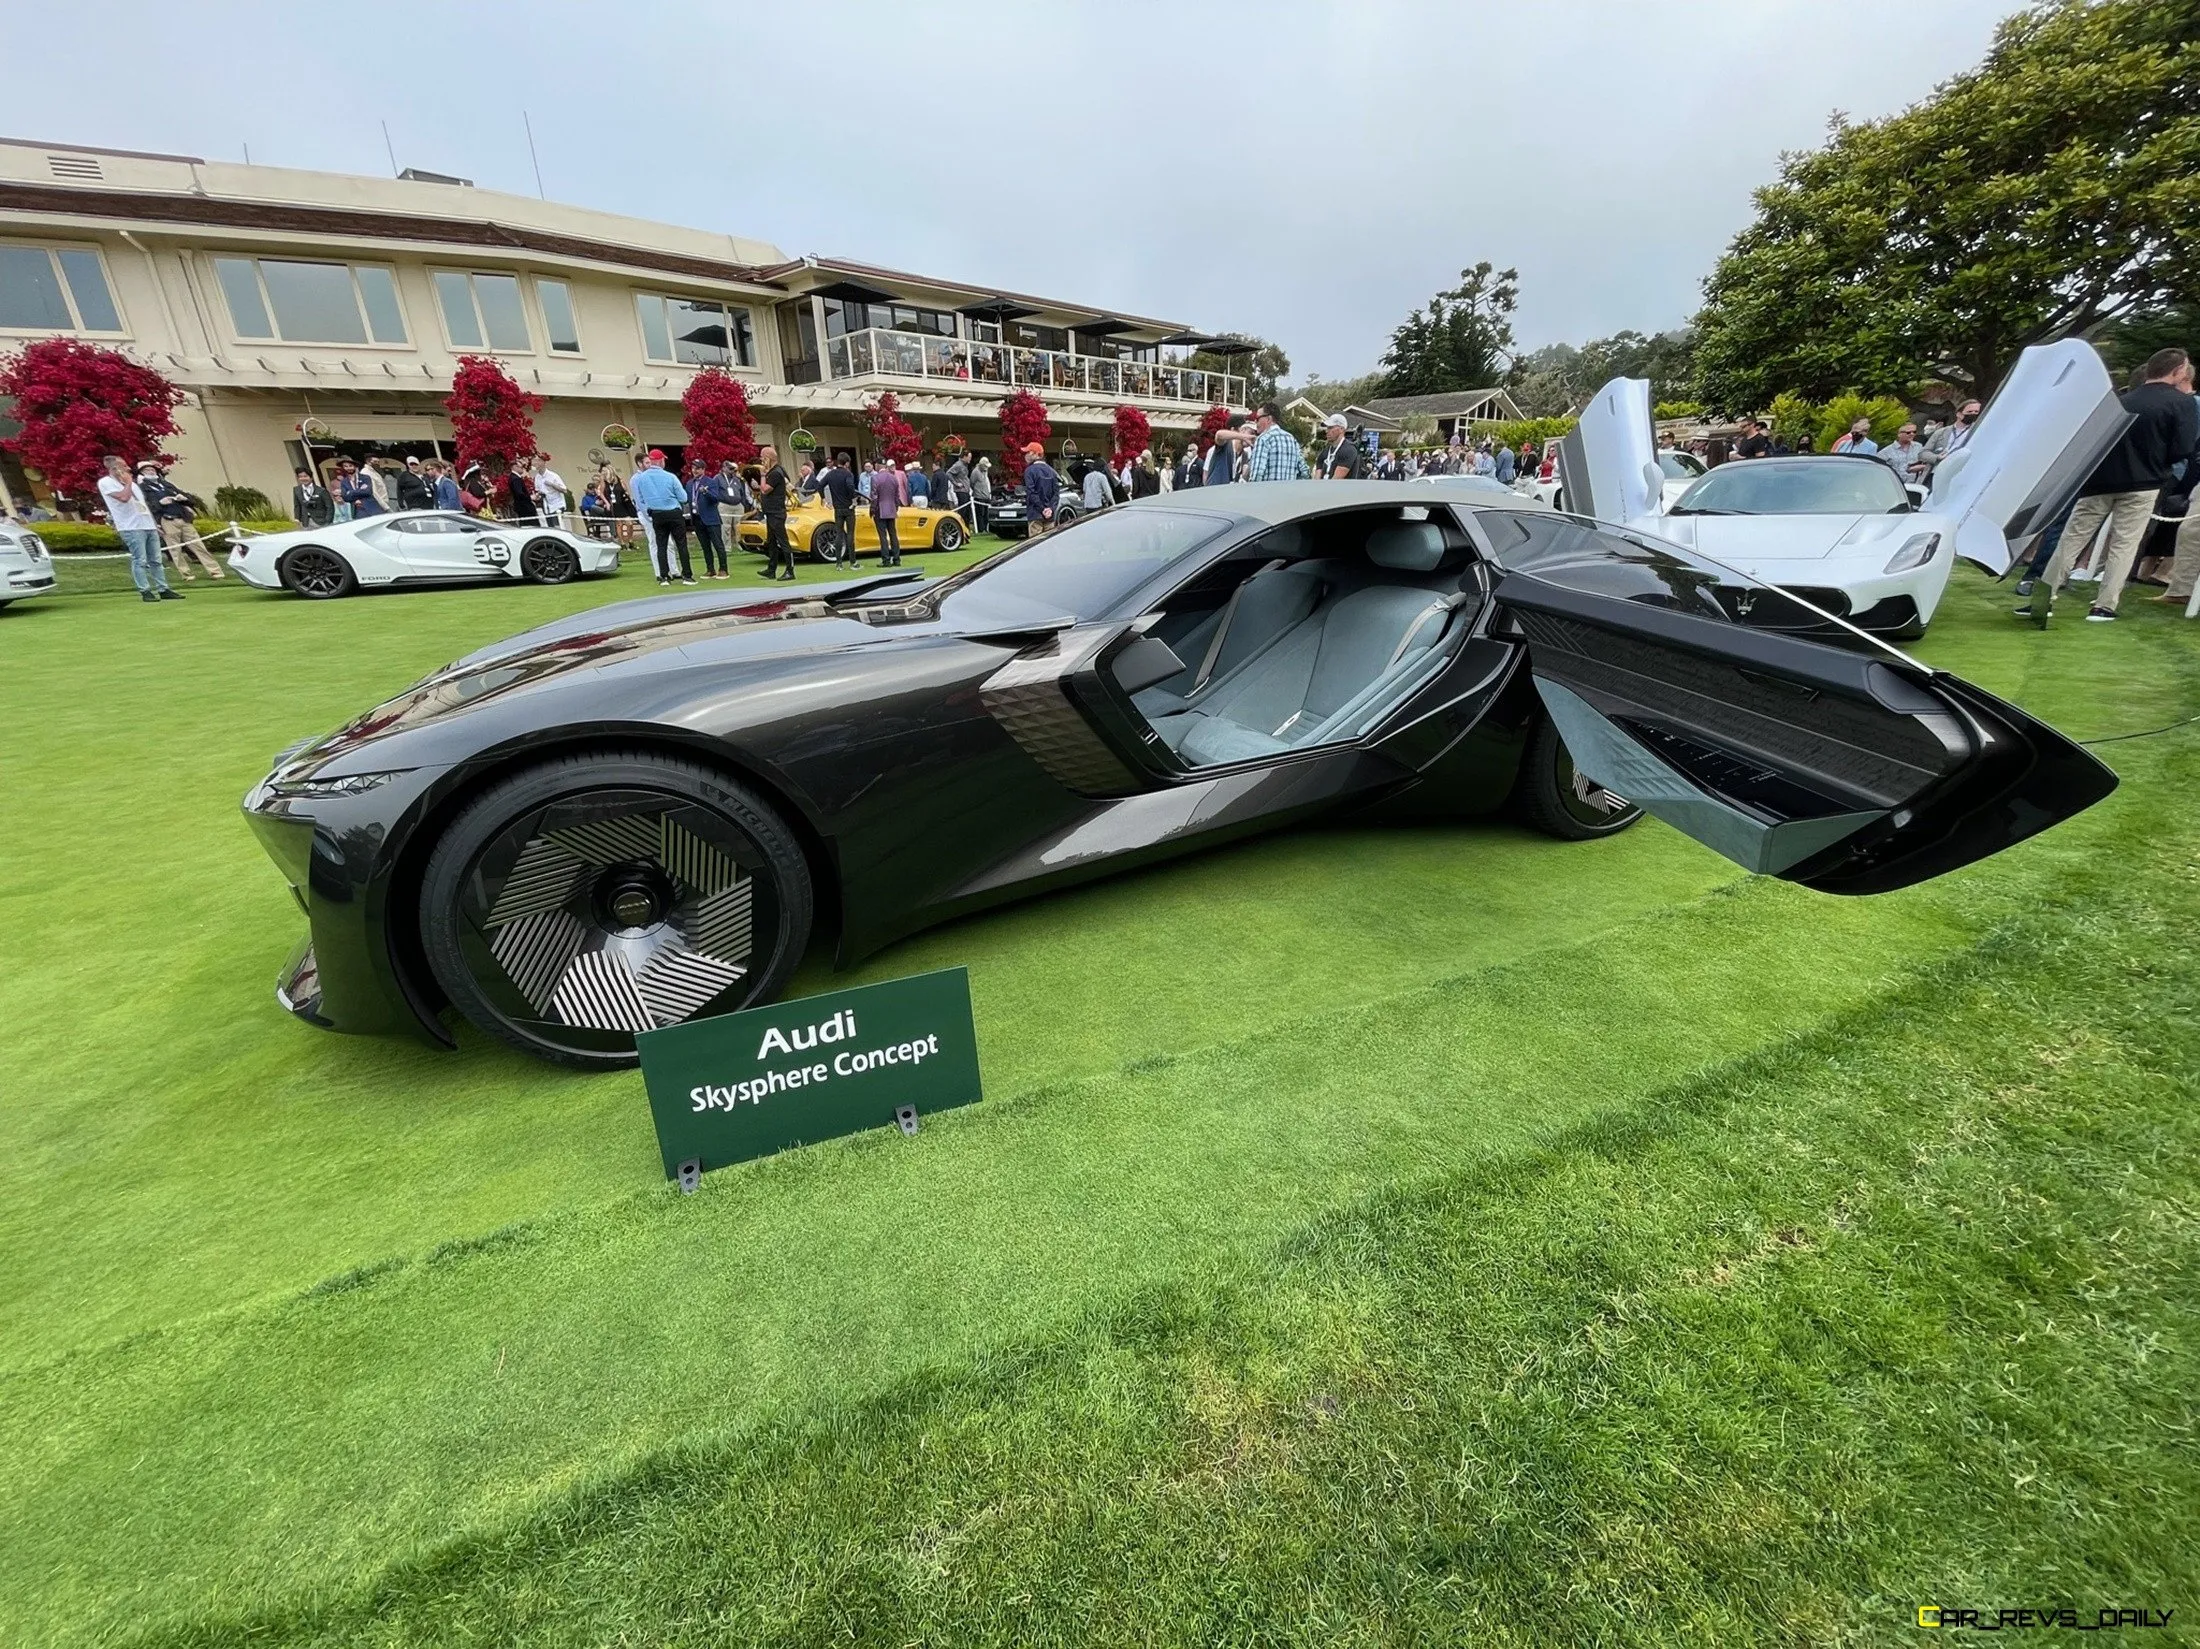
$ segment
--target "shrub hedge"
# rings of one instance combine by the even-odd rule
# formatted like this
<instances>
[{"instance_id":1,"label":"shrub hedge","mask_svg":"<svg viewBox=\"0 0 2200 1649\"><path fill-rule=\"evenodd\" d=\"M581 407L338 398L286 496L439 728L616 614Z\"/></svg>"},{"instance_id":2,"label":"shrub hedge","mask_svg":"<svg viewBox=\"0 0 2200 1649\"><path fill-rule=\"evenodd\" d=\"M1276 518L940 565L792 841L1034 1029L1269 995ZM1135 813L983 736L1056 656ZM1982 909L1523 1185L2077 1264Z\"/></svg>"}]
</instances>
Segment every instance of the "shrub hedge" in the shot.
<instances>
[{"instance_id":1,"label":"shrub hedge","mask_svg":"<svg viewBox=\"0 0 2200 1649\"><path fill-rule=\"evenodd\" d=\"M40 522L30 524L49 551L58 554L81 553L119 553L123 548L119 534L110 526L72 522ZM239 525L256 532L285 531L295 529L296 523L287 519L276 518L245 521ZM199 518L195 524L200 536L213 546L217 534L225 534L229 523L223 519Z\"/></svg>"}]
</instances>

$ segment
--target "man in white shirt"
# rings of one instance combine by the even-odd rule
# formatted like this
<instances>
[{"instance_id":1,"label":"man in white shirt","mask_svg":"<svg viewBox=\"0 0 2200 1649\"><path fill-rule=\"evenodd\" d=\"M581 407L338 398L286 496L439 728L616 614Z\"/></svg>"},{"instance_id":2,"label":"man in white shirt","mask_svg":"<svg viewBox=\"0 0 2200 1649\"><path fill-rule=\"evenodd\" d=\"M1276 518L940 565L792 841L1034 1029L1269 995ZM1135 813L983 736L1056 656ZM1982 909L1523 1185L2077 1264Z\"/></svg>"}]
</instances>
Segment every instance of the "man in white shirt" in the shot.
<instances>
[{"instance_id":1,"label":"man in white shirt","mask_svg":"<svg viewBox=\"0 0 2200 1649\"><path fill-rule=\"evenodd\" d=\"M111 524L118 533L130 555L132 576L144 602L184 598L168 585L162 565L161 542L157 524L125 461L118 456L108 455L103 461L107 473L97 484Z\"/></svg>"},{"instance_id":2,"label":"man in white shirt","mask_svg":"<svg viewBox=\"0 0 2200 1649\"><path fill-rule=\"evenodd\" d=\"M535 467L535 480L543 520L546 525L557 526L567 504L568 490L561 477L545 462L538 460Z\"/></svg>"}]
</instances>

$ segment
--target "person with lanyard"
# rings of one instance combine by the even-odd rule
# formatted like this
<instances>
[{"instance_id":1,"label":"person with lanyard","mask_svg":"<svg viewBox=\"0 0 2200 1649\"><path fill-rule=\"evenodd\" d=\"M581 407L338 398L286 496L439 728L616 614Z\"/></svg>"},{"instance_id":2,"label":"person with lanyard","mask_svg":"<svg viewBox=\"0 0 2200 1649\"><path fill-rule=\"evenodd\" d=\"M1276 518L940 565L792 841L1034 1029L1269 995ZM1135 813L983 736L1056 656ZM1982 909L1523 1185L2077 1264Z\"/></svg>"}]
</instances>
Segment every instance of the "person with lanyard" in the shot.
<instances>
[{"instance_id":1,"label":"person with lanyard","mask_svg":"<svg viewBox=\"0 0 2200 1649\"><path fill-rule=\"evenodd\" d=\"M758 456L764 472L757 488L765 523L766 578L780 577L787 581L795 580L796 574L786 529L790 482L787 473L780 464L775 446L766 445ZM784 573L775 572L784 563Z\"/></svg>"},{"instance_id":2,"label":"person with lanyard","mask_svg":"<svg viewBox=\"0 0 2200 1649\"><path fill-rule=\"evenodd\" d=\"M1172 491L1182 491L1202 486L1204 478L1204 469L1196 436L1187 440L1172 473Z\"/></svg>"},{"instance_id":3,"label":"person with lanyard","mask_svg":"<svg viewBox=\"0 0 2200 1649\"><path fill-rule=\"evenodd\" d=\"M649 528L658 584L668 587L671 581L670 547L675 542L678 547L681 583L692 586L696 583L691 570L685 514L686 490L678 478L664 469L665 455L661 450L651 449L641 469L636 472L629 489L635 504Z\"/></svg>"},{"instance_id":4,"label":"person with lanyard","mask_svg":"<svg viewBox=\"0 0 2200 1649\"><path fill-rule=\"evenodd\" d=\"M839 452L834 452L820 479L820 491L829 502L843 554L852 564L856 545L856 518L859 487L845 460Z\"/></svg>"},{"instance_id":5,"label":"person with lanyard","mask_svg":"<svg viewBox=\"0 0 2200 1649\"><path fill-rule=\"evenodd\" d=\"M1061 494L1060 475L1045 461L1041 444L1034 442L1024 448L1027 463L1022 477L1027 535L1035 536L1043 533L1053 525Z\"/></svg>"},{"instance_id":6,"label":"person with lanyard","mask_svg":"<svg viewBox=\"0 0 2200 1649\"><path fill-rule=\"evenodd\" d=\"M723 580L730 577L720 506L733 502L721 475L709 473L698 463L693 466L695 473L688 490L698 538L705 563L705 578Z\"/></svg>"},{"instance_id":7,"label":"person with lanyard","mask_svg":"<svg viewBox=\"0 0 2200 1649\"><path fill-rule=\"evenodd\" d=\"M338 520L357 519L386 513L377 498L371 479L361 475L352 460L347 458L340 463L337 496L340 511Z\"/></svg>"},{"instance_id":8,"label":"person with lanyard","mask_svg":"<svg viewBox=\"0 0 2200 1649\"><path fill-rule=\"evenodd\" d=\"M1341 414L1330 414L1325 421L1325 443L1318 468L1319 477L1326 480L1360 479L1362 469L1362 455L1359 445L1350 439L1345 417Z\"/></svg>"}]
</instances>

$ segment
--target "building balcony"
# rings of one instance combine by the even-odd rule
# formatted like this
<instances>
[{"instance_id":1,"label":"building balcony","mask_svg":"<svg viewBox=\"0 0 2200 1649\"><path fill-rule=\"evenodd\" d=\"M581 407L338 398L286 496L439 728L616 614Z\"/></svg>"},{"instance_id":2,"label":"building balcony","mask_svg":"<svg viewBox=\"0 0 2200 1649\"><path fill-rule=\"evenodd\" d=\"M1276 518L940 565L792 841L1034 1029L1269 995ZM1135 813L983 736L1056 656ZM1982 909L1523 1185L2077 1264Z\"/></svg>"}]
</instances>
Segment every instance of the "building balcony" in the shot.
<instances>
[{"instance_id":1,"label":"building balcony","mask_svg":"<svg viewBox=\"0 0 2200 1649\"><path fill-rule=\"evenodd\" d=\"M829 381L903 383L961 394L1028 389L1037 394L1088 395L1112 401L1146 402L1170 409L1244 404L1246 384L1244 377L1199 369L904 331L873 329L828 339L822 377Z\"/></svg>"}]
</instances>

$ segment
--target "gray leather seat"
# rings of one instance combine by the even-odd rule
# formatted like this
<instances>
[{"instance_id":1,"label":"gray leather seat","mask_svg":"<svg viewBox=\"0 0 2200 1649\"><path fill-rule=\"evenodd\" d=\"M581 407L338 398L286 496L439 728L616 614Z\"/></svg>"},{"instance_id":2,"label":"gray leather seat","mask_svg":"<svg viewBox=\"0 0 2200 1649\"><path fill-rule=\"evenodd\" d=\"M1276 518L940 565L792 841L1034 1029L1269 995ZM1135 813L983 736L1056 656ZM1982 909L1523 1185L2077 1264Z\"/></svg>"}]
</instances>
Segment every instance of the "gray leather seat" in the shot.
<instances>
[{"instance_id":1,"label":"gray leather seat","mask_svg":"<svg viewBox=\"0 0 2200 1649\"><path fill-rule=\"evenodd\" d=\"M1262 613L1291 611L1300 594L1284 580L1311 582L1325 593L1298 621L1207 683L1178 713L1154 716L1156 728L1190 765L1205 766L1250 759L1351 733L1378 713L1429 657L1464 597L1403 582L1357 582L1366 568L1351 564L1315 563L1263 572L1241 589L1249 599L1256 584L1273 581L1260 595ZM1379 529L1367 541L1367 561L1380 570L1432 573L1446 552L1443 531L1432 522L1407 522Z\"/></svg>"}]
</instances>

